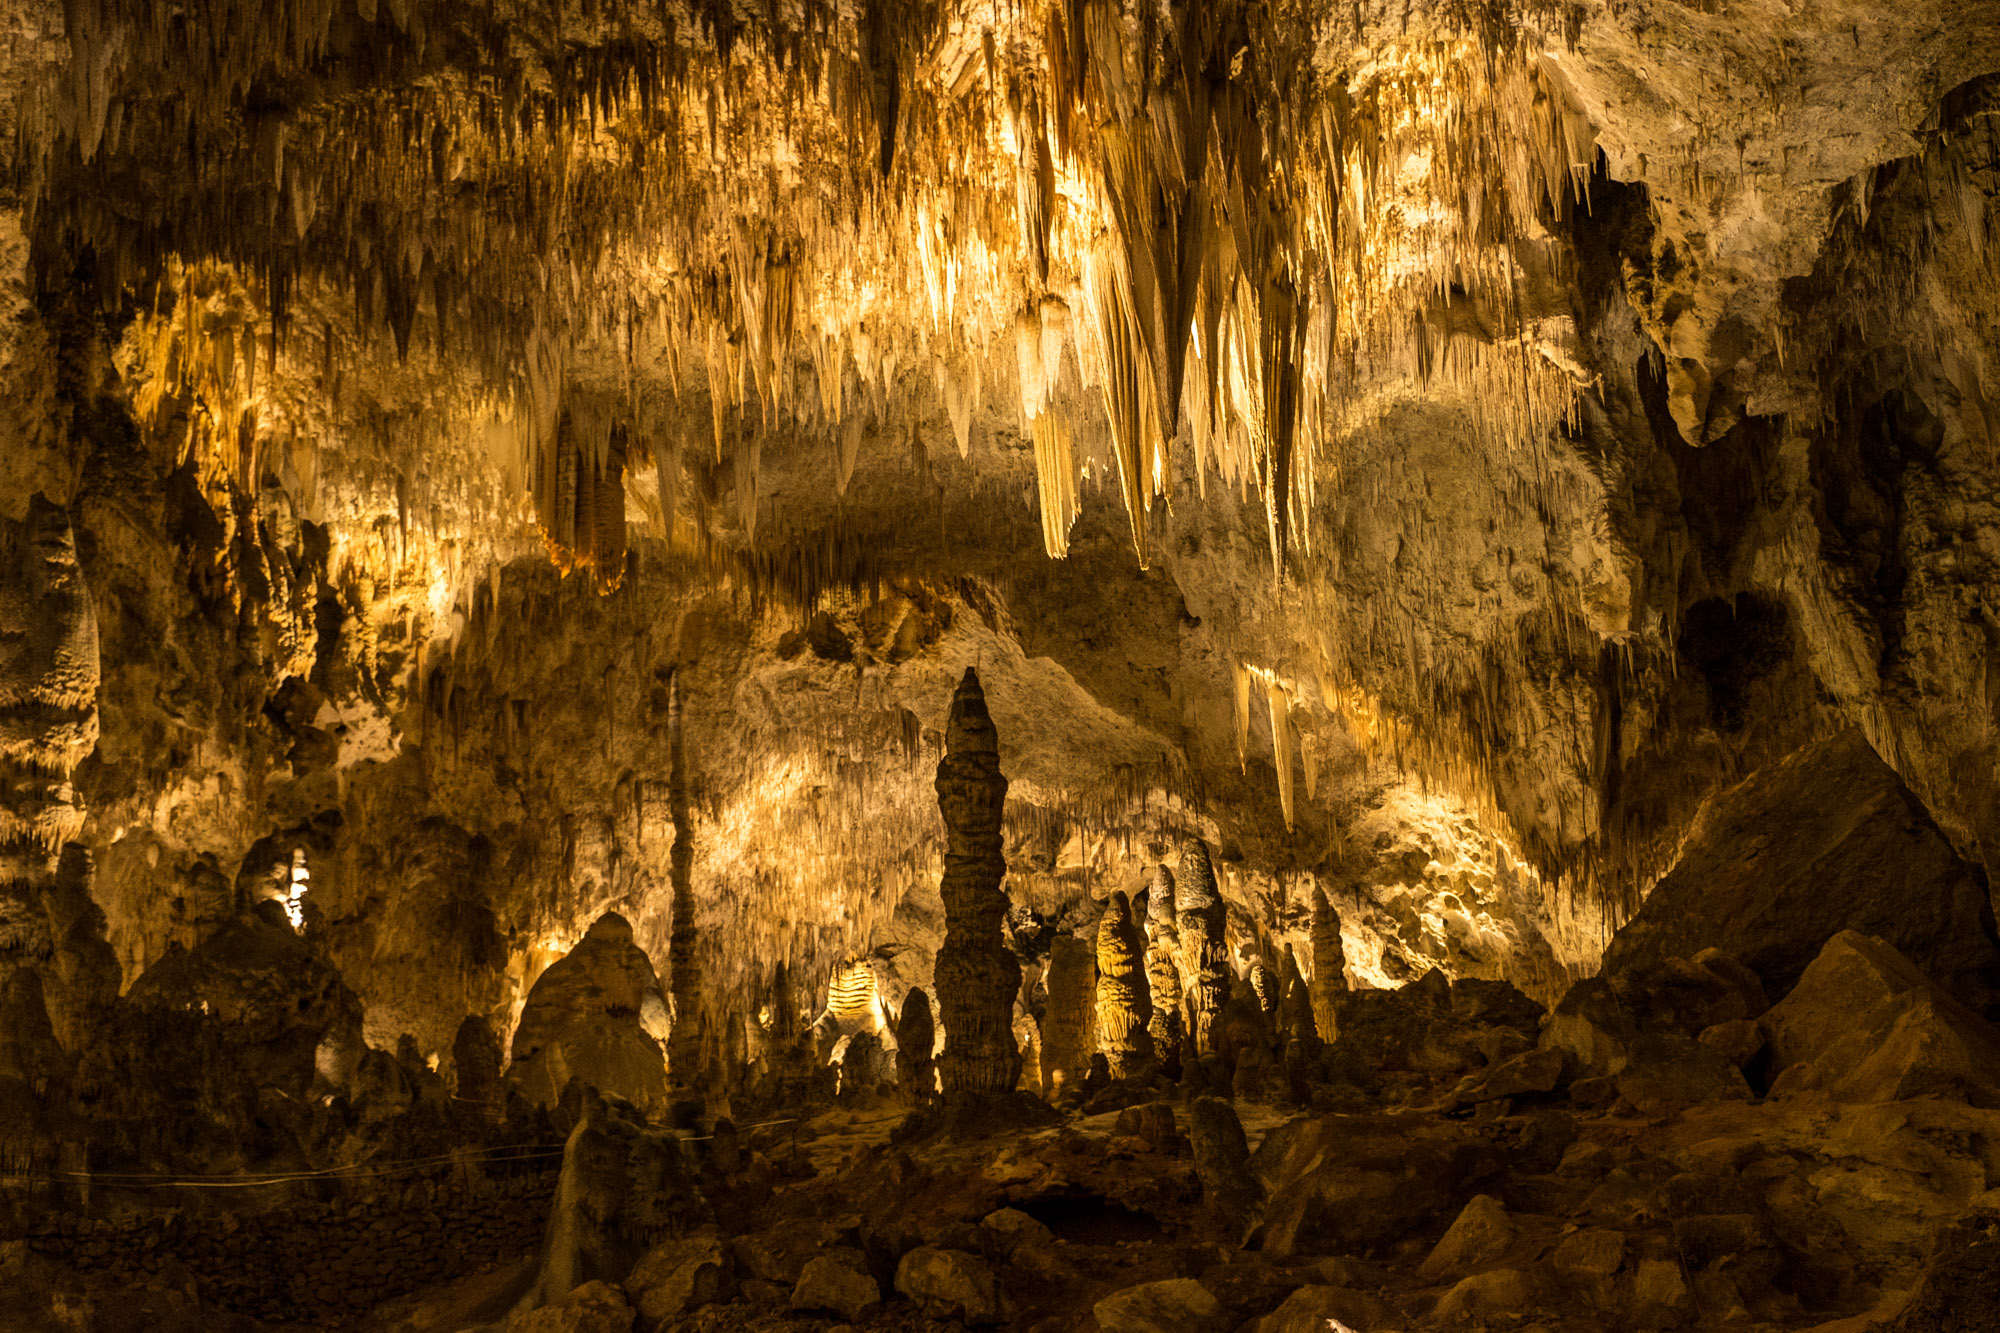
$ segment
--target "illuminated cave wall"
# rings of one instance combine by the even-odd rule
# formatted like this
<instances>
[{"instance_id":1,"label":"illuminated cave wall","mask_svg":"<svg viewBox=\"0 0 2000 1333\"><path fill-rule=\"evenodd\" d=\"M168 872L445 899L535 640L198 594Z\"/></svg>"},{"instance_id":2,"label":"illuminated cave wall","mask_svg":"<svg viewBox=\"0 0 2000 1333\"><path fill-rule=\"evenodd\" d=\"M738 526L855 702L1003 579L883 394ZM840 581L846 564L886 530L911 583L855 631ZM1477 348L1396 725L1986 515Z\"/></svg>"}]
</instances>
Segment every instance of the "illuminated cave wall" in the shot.
<instances>
[{"instance_id":1,"label":"illuminated cave wall","mask_svg":"<svg viewBox=\"0 0 2000 1333\"><path fill-rule=\"evenodd\" d=\"M1282 954L1322 887L1343 909L1356 979L1391 985L1434 965L1557 994L1664 868L1707 791L1845 720L1860 723L1964 852L2000 868L1996 750L1996 136L2000 31L1940 3L1795 18L1782 28L1681 3L1240 8L1177 26L1089 0L1013 10L885 4L744 17L727 8L290 5L237 30L229 6L171 24L145 6L12 11L5 81L24 155L3 225L10 287L0 516L21 525L36 493L68 510L100 637L99 739L69 791L123 980L215 927L299 848L312 875L303 904L366 1006L369 1040L444 1049L465 1012L510 1020L529 981L603 910L623 911L662 963L668 934L667 686L684 691L703 967L717 1012L748 1012L780 958L818 989L842 960L874 952L892 1000L929 977L942 830L930 784L952 682L977 665L1001 735L1014 900L1070 930L1192 828L1216 843L1238 948Z\"/></svg>"}]
</instances>

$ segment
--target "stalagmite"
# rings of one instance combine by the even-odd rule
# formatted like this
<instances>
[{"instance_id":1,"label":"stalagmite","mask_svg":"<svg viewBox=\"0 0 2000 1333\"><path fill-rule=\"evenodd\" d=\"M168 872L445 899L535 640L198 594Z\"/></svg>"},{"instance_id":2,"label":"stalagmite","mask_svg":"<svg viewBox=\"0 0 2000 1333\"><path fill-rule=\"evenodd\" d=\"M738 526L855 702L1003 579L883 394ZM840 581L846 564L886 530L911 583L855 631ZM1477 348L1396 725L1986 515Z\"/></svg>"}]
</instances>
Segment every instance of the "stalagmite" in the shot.
<instances>
[{"instance_id":1,"label":"stalagmite","mask_svg":"<svg viewBox=\"0 0 2000 1333\"><path fill-rule=\"evenodd\" d=\"M947 847L941 890L946 922L945 940L936 960L935 976L947 1041L938 1068L947 1101L1010 1092L1018 1081L1021 1061L1010 1030L1013 1007L1020 984L1020 966L1003 942L1001 926L1008 902L1000 886L1006 871L1000 832L1007 784L999 768L997 737L975 669L967 668L952 700L935 786L946 829Z\"/></svg>"},{"instance_id":2,"label":"stalagmite","mask_svg":"<svg viewBox=\"0 0 2000 1333\"><path fill-rule=\"evenodd\" d=\"M1152 1015L1150 989L1145 970L1145 939L1131 912L1126 893L1114 890L1099 925L1096 956L1098 969L1096 1003L1099 1042L1114 1078L1148 1079L1159 1067L1148 1028Z\"/></svg>"},{"instance_id":3,"label":"stalagmite","mask_svg":"<svg viewBox=\"0 0 2000 1333\"><path fill-rule=\"evenodd\" d=\"M1312 997L1291 946L1287 945L1281 977L1281 1000L1279 1009L1280 1031L1285 1040L1303 1040L1316 1045L1318 1039L1318 1026L1313 1012Z\"/></svg>"},{"instance_id":4,"label":"stalagmite","mask_svg":"<svg viewBox=\"0 0 2000 1333\"><path fill-rule=\"evenodd\" d=\"M1176 918L1181 940L1181 965L1186 991L1188 1039L1194 1052L1205 1054L1215 1049L1212 1028L1228 999L1229 973L1225 935L1227 910L1219 891L1208 846L1200 837L1189 836L1183 843L1179 869L1176 875Z\"/></svg>"},{"instance_id":5,"label":"stalagmite","mask_svg":"<svg viewBox=\"0 0 2000 1333\"><path fill-rule=\"evenodd\" d=\"M1176 922L1175 883L1171 872L1164 864L1153 868L1148 890L1148 941L1145 966L1154 1009L1148 1027L1160 1063L1171 1071L1179 1065L1185 1036L1183 1016L1183 988L1178 960L1181 944Z\"/></svg>"},{"instance_id":6,"label":"stalagmite","mask_svg":"<svg viewBox=\"0 0 2000 1333\"><path fill-rule=\"evenodd\" d=\"M921 1106L935 1099L937 1094L934 1056L935 1030L929 997L923 989L914 989L907 995L896 1029L897 1052L895 1061L897 1081L903 1098L911 1104Z\"/></svg>"},{"instance_id":7,"label":"stalagmite","mask_svg":"<svg viewBox=\"0 0 2000 1333\"><path fill-rule=\"evenodd\" d=\"M692 817L688 798L680 683L676 672L668 684L669 805L675 831L670 853L672 912L669 951L670 987L674 1019L668 1043L669 1076L678 1090L692 1088L699 1068L702 993L692 881L693 844Z\"/></svg>"},{"instance_id":8,"label":"stalagmite","mask_svg":"<svg viewBox=\"0 0 2000 1333\"><path fill-rule=\"evenodd\" d=\"M452 1044L452 1099L469 1112L476 1114L498 1114L502 1107L502 1047L487 1018L469 1014L461 1023Z\"/></svg>"},{"instance_id":9,"label":"stalagmite","mask_svg":"<svg viewBox=\"0 0 2000 1333\"><path fill-rule=\"evenodd\" d=\"M1323 889L1315 889L1310 923L1313 973L1310 984L1311 1008L1318 1034L1324 1040L1331 1041L1338 1032L1338 1012L1341 999L1347 989L1340 917L1328 900Z\"/></svg>"},{"instance_id":10,"label":"stalagmite","mask_svg":"<svg viewBox=\"0 0 2000 1333\"><path fill-rule=\"evenodd\" d=\"M1095 1048L1097 968L1095 952L1088 944L1072 935L1060 934L1052 944L1046 980L1048 999L1042 1023L1040 1059L1044 1095L1053 1098L1079 1089Z\"/></svg>"}]
</instances>

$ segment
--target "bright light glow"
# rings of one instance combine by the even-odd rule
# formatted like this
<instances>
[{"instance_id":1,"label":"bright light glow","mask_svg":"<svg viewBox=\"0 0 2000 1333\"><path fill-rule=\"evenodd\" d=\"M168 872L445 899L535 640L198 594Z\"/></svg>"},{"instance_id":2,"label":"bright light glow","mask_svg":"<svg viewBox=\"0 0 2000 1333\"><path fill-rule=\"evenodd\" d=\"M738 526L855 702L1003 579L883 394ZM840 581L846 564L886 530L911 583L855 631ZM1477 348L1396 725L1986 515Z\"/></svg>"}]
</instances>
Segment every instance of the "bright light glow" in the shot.
<instances>
[{"instance_id":1,"label":"bright light glow","mask_svg":"<svg viewBox=\"0 0 2000 1333\"><path fill-rule=\"evenodd\" d=\"M293 853L288 893L283 900L285 913L296 931L303 928L302 904L309 887L310 876L304 849L296 848Z\"/></svg>"}]
</instances>

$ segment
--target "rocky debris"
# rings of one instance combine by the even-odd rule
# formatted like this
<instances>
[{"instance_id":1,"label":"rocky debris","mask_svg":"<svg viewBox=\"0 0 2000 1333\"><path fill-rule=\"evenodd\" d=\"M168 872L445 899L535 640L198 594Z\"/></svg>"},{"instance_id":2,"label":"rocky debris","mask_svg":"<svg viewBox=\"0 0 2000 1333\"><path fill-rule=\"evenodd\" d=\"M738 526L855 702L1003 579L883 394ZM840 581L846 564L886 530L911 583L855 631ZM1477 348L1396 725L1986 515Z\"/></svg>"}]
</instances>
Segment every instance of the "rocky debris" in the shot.
<instances>
[{"instance_id":1,"label":"rocky debris","mask_svg":"<svg viewBox=\"0 0 2000 1333\"><path fill-rule=\"evenodd\" d=\"M1113 1127L1113 1135L1141 1142L1149 1151L1170 1155L1187 1149L1187 1141L1179 1132L1173 1106L1166 1102L1155 1102L1124 1108Z\"/></svg>"},{"instance_id":2,"label":"rocky debris","mask_svg":"<svg viewBox=\"0 0 2000 1333\"><path fill-rule=\"evenodd\" d=\"M882 1299L877 1280L867 1270L865 1256L860 1250L830 1251L817 1256L806 1263L788 1301L793 1310L830 1311L849 1321L859 1320Z\"/></svg>"},{"instance_id":3,"label":"rocky debris","mask_svg":"<svg viewBox=\"0 0 2000 1333\"><path fill-rule=\"evenodd\" d=\"M1773 1093L1782 1094L1819 1086L1841 1102L1878 1102L1920 1097L1958 1098L1980 1107L2000 1107L2000 1031L1970 1011L1885 941L1845 930L1831 938L1788 996L1763 1015L1759 1027L1770 1043Z\"/></svg>"},{"instance_id":4,"label":"rocky debris","mask_svg":"<svg viewBox=\"0 0 2000 1333\"><path fill-rule=\"evenodd\" d=\"M1467 1319L1483 1320L1512 1315L1533 1307L1537 1297L1536 1287L1527 1273L1512 1269L1498 1269L1463 1278L1440 1298L1432 1313L1434 1319L1446 1324Z\"/></svg>"},{"instance_id":5,"label":"rocky debris","mask_svg":"<svg viewBox=\"0 0 2000 1333\"><path fill-rule=\"evenodd\" d=\"M902 1096L909 1104L921 1106L935 1099L937 1094L934 1055L935 1029L928 994L920 988L912 990L906 998L896 1026L897 1046L895 1060L897 1083Z\"/></svg>"},{"instance_id":6,"label":"rocky debris","mask_svg":"<svg viewBox=\"0 0 2000 1333\"><path fill-rule=\"evenodd\" d=\"M897 1265L894 1285L897 1292L916 1302L926 1314L936 1318L957 1318L972 1326L1002 1323L1005 1318L1000 1289L992 1271L977 1257L963 1252L926 1245L908 1251Z\"/></svg>"},{"instance_id":7,"label":"rocky debris","mask_svg":"<svg viewBox=\"0 0 2000 1333\"><path fill-rule=\"evenodd\" d=\"M1717 946L1747 964L1777 996L1790 990L1832 935L1847 929L1884 939L1946 990L1977 1011L1990 1007L2000 986L2000 946L1984 874L1957 856L1921 803L1857 730L1848 730L1768 766L1710 799L1672 870L1656 884L1638 913L1621 927L1604 954L1603 974L1612 975Z\"/></svg>"},{"instance_id":8,"label":"rocky debris","mask_svg":"<svg viewBox=\"0 0 2000 1333\"><path fill-rule=\"evenodd\" d=\"M547 968L530 989L513 1037L506 1085L540 1106L554 1106L571 1078L647 1110L664 1112L668 1099L663 1039L668 1035L668 1009L651 961L635 942L630 924L617 913L607 913L596 920L575 947Z\"/></svg>"},{"instance_id":9,"label":"rocky debris","mask_svg":"<svg viewBox=\"0 0 2000 1333\"><path fill-rule=\"evenodd\" d=\"M1974 1333L1981 1329L2000 1328L2000 1206L1982 1214L1943 1226L1938 1231L1919 1284L1893 1320L1884 1325L1884 1333Z\"/></svg>"},{"instance_id":10,"label":"rocky debris","mask_svg":"<svg viewBox=\"0 0 2000 1333\"><path fill-rule=\"evenodd\" d=\"M1097 1302L1092 1310L1102 1333L1197 1333L1220 1326L1223 1312L1217 1298L1195 1279L1174 1278L1129 1287Z\"/></svg>"},{"instance_id":11,"label":"rocky debris","mask_svg":"<svg viewBox=\"0 0 2000 1333\"><path fill-rule=\"evenodd\" d=\"M1436 1280L1473 1269L1498 1259L1510 1249L1516 1237L1516 1230L1501 1201L1482 1193L1472 1198L1416 1271L1418 1278Z\"/></svg>"},{"instance_id":12,"label":"rocky debris","mask_svg":"<svg viewBox=\"0 0 2000 1333\"><path fill-rule=\"evenodd\" d=\"M1752 1021L1769 1007L1762 981L1740 961L1716 948L1707 948L1692 958L1672 957L1577 982L1559 1000L1540 1039L1543 1047L1565 1053L1565 1071L1575 1076L1598 1077L1620 1073L1630 1056L1631 1045L1646 1033L1693 1038L1720 1028L1710 1045L1723 1051L1722 1041L1732 1041L1728 1056L1744 1038L1743 1029L1724 1026Z\"/></svg>"},{"instance_id":13,"label":"rocky debris","mask_svg":"<svg viewBox=\"0 0 2000 1333\"><path fill-rule=\"evenodd\" d=\"M1113 1079L1147 1081L1159 1070L1149 1029L1153 1008L1145 966L1146 939L1134 920L1124 891L1113 891L1098 928L1096 1006L1099 1038Z\"/></svg>"},{"instance_id":14,"label":"rocky debris","mask_svg":"<svg viewBox=\"0 0 2000 1333\"><path fill-rule=\"evenodd\" d=\"M1660 1116L1681 1108L1720 1099L1749 1100L1753 1092L1735 1063L1713 1047L1674 1033L1648 1034L1636 1040L1614 1081L1619 1095L1642 1115Z\"/></svg>"},{"instance_id":15,"label":"rocky debris","mask_svg":"<svg viewBox=\"0 0 2000 1333\"><path fill-rule=\"evenodd\" d=\"M734 1258L719 1231L708 1229L665 1241L642 1254L623 1281L643 1329L652 1329L711 1303L728 1301L735 1294Z\"/></svg>"},{"instance_id":16,"label":"rocky debris","mask_svg":"<svg viewBox=\"0 0 2000 1333\"><path fill-rule=\"evenodd\" d=\"M946 1044L938 1069L946 1100L1011 1092L1020 1079L1020 1057L1011 1031L1014 999L1020 985L1020 966L1000 936L1007 903L1000 886L1006 870L1000 828L1008 783L999 768L997 737L976 672L968 667L954 694L946 729L945 757L939 763L935 784L946 830L947 848L941 889L947 930L934 969Z\"/></svg>"},{"instance_id":17,"label":"rocky debris","mask_svg":"<svg viewBox=\"0 0 2000 1333\"><path fill-rule=\"evenodd\" d=\"M1189 1048L1200 1056L1215 1050L1214 1028L1227 1002L1230 982L1225 931L1227 909L1217 884L1208 845L1198 837L1190 837L1182 843L1179 868L1174 877L1176 900L1176 923L1181 945L1180 969L1183 985Z\"/></svg>"},{"instance_id":18,"label":"rocky debris","mask_svg":"<svg viewBox=\"0 0 2000 1333\"><path fill-rule=\"evenodd\" d=\"M1544 1010L1508 983L1478 980L1451 981L1435 970L1409 985L1393 991L1355 990L1337 997L1335 1023L1338 1036L1322 1058L1325 1074L1382 1093L1400 1091L1425 1100L1435 1091L1456 1086L1462 1078L1520 1054L1537 1045Z\"/></svg>"},{"instance_id":19,"label":"rocky debris","mask_svg":"<svg viewBox=\"0 0 2000 1333\"><path fill-rule=\"evenodd\" d=\"M506 1333L632 1333L635 1313L619 1287L600 1280L594 1280L576 1288L561 1299L541 1308L515 1315L506 1323Z\"/></svg>"}]
</instances>

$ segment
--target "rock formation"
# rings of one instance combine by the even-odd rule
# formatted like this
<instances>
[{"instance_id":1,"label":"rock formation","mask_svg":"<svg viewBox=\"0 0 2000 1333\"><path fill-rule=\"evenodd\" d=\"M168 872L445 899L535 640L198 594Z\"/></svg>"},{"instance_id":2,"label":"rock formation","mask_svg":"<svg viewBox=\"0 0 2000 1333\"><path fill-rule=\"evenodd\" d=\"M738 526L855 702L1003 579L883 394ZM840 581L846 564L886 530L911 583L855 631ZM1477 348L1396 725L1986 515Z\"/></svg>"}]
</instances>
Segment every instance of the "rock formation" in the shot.
<instances>
[{"instance_id":1,"label":"rock formation","mask_svg":"<svg viewBox=\"0 0 2000 1333\"><path fill-rule=\"evenodd\" d=\"M1092 1055L1096 1053L1097 1015L1097 952L1082 940L1066 933L1057 936L1052 945L1046 979L1047 1005L1041 1024L1040 1064L1043 1094L1051 1098L1079 1092Z\"/></svg>"},{"instance_id":2,"label":"rock formation","mask_svg":"<svg viewBox=\"0 0 2000 1333\"><path fill-rule=\"evenodd\" d=\"M1181 942L1181 969L1184 981L1188 1040L1193 1051L1205 1054L1215 1048L1213 1028L1229 998L1229 975L1225 936L1226 908L1218 888L1207 843L1197 837L1189 837L1182 845L1179 870L1175 874L1176 920Z\"/></svg>"},{"instance_id":3,"label":"rock formation","mask_svg":"<svg viewBox=\"0 0 2000 1333\"><path fill-rule=\"evenodd\" d=\"M1148 1031L1162 1066L1177 1072L1185 1036L1183 1013L1183 988L1179 969L1180 945L1176 913L1175 888L1172 872L1164 865L1153 866L1148 882L1146 974L1153 1005Z\"/></svg>"},{"instance_id":4,"label":"rock formation","mask_svg":"<svg viewBox=\"0 0 2000 1333\"><path fill-rule=\"evenodd\" d=\"M1340 916L1327 899L1323 889L1315 889L1310 919L1310 939L1312 966L1310 993L1313 1016L1320 1037L1331 1040L1337 1031L1340 1000L1347 990L1346 967Z\"/></svg>"},{"instance_id":5,"label":"rock formation","mask_svg":"<svg viewBox=\"0 0 2000 1333\"><path fill-rule=\"evenodd\" d=\"M913 1105L923 1106L937 1096L934 1055L935 1045L935 1030L929 997L923 989L914 989L906 998L896 1028L896 1077L902 1096Z\"/></svg>"},{"instance_id":6,"label":"rock formation","mask_svg":"<svg viewBox=\"0 0 2000 1333\"><path fill-rule=\"evenodd\" d=\"M946 727L945 754L938 767L935 784L948 838L941 889L947 930L936 961L937 988L947 1043L937 1064L946 1101L1009 1092L1019 1080L1020 1060L1012 1035L1011 1017L1021 968L1002 942L1000 929L1007 902L1000 885L1006 872L1000 833L1007 783L999 768L998 742L976 671L968 668L954 693Z\"/></svg>"},{"instance_id":7,"label":"rock formation","mask_svg":"<svg viewBox=\"0 0 2000 1333\"><path fill-rule=\"evenodd\" d=\"M1099 925L1096 954L1097 964L1096 1009L1098 1040L1114 1078L1148 1080L1158 1067L1149 1029L1153 1009L1144 965L1146 942L1142 930L1133 919L1128 898L1123 891L1113 891Z\"/></svg>"},{"instance_id":8,"label":"rock formation","mask_svg":"<svg viewBox=\"0 0 2000 1333\"><path fill-rule=\"evenodd\" d=\"M512 1040L506 1083L534 1103L553 1107L572 1078L652 1112L664 1109L668 1090L662 1040L668 1034L665 1000L649 957L635 944L631 925L619 914L608 913L596 920L575 947L548 967L530 989Z\"/></svg>"},{"instance_id":9,"label":"rock formation","mask_svg":"<svg viewBox=\"0 0 2000 1333\"><path fill-rule=\"evenodd\" d=\"M692 881L693 845L691 813L688 800L682 703L677 680L670 679L668 685L669 811L675 828L670 854L672 928L669 951L672 1015L667 1052L669 1073L676 1085L690 1087L700 1056L700 1032L704 1015Z\"/></svg>"},{"instance_id":10,"label":"rock formation","mask_svg":"<svg viewBox=\"0 0 2000 1333\"><path fill-rule=\"evenodd\" d=\"M1780 995L1802 976L1825 941L1843 928L1883 937L1964 1002L1981 1009L2000 1001L2000 947L1986 876L1957 856L1909 788L1884 764L1859 730L1849 730L1773 764L1711 800L1674 869L1664 877L1605 954L1604 971L1615 974L1715 945L1736 956Z\"/></svg>"}]
</instances>

